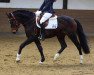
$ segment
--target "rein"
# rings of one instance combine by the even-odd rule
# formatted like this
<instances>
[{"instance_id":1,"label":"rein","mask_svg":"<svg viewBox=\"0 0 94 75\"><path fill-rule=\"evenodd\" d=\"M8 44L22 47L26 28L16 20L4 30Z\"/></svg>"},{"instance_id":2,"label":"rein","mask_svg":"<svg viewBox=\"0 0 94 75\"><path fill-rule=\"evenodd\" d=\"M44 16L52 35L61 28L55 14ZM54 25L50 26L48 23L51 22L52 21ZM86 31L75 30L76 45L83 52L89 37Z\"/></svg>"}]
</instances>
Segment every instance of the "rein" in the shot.
<instances>
[{"instance_id":1,"label":"rein","mask_svg":"<svg viewBox=\"0 0 94 75\"><path fill-rule=\"evenodd\" d=\"M16 25L19 29L19 27L20 23L17 21L13 13L10 13L12 17L11 20L13 19L14 21L15 19Z\"/></svg>"}]
</instances>

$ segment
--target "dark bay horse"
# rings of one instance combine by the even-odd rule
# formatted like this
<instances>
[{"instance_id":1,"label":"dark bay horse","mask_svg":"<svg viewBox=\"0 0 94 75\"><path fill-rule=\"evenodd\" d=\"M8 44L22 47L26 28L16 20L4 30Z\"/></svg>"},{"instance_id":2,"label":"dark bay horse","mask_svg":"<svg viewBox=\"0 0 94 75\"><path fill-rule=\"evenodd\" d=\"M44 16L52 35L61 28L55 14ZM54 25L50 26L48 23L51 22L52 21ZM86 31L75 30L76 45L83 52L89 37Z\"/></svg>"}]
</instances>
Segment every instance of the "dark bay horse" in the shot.
<instances>
[{"instance_id":1,"label":"dark bay horse","mask_svg":"<svg viewBox=\"0 0 94 75\"><path fill-rule=\"evenodd\" d=\"M89 54L90 52L86 37L84 32L82 26L79 21L75 19L68 16L64 16L64 15L62 16L58 16L57 19L58 23L58 27L55 29L47 29L45 30L46 34L46 38L50 38L56 36L59 42L60 42L61 48L55 55L54 59L55 61L58 56L59 58L59 56L64 50L67 46L65 40L65 36L67 35L71 40L77 48L79 52L80 58L80 63L82 63L83 56L82 55L82 50L85 54ZM24 27L27 38L27 40L26 40L20 45L17 55L16 61L20 61L20 58L22 50L25 46L33 42L35 42L36 45L39 51L41 56L41 60L40 63L44 62L45 60L45 59L42 46L41 45L40 40L38 39L40 32L40 27L39 29L36 25L36 18L35 13L31 12L32 11L21 10L17 10L10 13L7 13L7 15L9 19L10 25L11 23L11 28L13 33L16 33L20 25L20 24L24 26L22 27Z\"/></svg>"}]
</instances>

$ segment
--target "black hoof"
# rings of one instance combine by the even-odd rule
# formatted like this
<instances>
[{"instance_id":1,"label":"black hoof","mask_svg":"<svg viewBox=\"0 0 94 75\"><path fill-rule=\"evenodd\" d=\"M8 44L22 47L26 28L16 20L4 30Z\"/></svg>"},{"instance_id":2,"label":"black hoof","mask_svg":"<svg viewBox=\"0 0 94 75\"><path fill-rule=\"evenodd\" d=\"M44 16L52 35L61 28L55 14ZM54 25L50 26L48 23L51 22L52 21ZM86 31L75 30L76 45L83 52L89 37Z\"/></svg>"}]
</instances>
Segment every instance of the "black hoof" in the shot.
<instances>
[{"instance_id":1,"label":"black hoof","mask_svg":"<svg viewBox=\"0 0 94 75\"><path fill-rule=\"evenodd\" d=\"M41 62L44 62L45 60L45 58L43 58L42 57Z\"/></svg>"},{"instance_id":2,"label":"black hoof","mask_svg":"<svg viewBox=\"0 0 94 75\"><path fill-rule=\"evenodd\" d=\"M16 63L20 63L20 59L19 61L16 61Z\"/></svg>"}]
</instances>

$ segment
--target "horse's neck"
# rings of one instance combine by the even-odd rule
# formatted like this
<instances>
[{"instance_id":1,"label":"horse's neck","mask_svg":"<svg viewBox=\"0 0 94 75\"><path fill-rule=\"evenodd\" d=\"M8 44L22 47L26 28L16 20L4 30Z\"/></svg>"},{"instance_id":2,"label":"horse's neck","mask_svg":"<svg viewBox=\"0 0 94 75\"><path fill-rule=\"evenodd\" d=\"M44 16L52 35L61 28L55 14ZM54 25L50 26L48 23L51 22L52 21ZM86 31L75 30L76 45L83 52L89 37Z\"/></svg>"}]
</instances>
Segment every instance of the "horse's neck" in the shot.
<instances>
[{"instance_id":1,"label":"horse's neck","mask_svg":"<svg viewBox=\"0 0 94 75\"><path fill-rule=\"evenodd\" d=\"M25 29L29 27L32 27L30 26L36 23L34 21L36 20L36 16L35 18L34 13L31 13L31 17L27 15L29 15L30 14L24 15L27 13L19 13L21 14L16 14L18 22L22 24L23 25ZM19 17L19 15L20 15L20 16Z\"/></svg>"}]
</instances>

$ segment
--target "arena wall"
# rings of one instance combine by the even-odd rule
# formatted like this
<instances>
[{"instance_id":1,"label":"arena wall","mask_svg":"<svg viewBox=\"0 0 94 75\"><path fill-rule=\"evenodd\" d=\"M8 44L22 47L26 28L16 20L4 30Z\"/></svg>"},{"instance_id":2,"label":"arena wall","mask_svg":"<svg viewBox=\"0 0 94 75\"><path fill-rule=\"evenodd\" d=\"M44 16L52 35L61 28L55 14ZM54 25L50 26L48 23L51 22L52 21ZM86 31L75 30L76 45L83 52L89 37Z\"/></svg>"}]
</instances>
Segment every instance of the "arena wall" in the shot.
<instances>
[{"instance_id":1,"label":"arena wall","mask_svg":"<svg viewBox=\"0 0 94 75\"><path fill-rule=\"evenodd\" d=\"M72 9L85 10L94 10L94 0L68 0L68 9Z\"/></svg>"},{"instance_id":2,"label":"arena wall","mask_svg":"<svg viewBox=\"0 0 94 75\"><path fill-rule=\"evenodd\" d=\"M24 0L10 0L10 3L0 3L0 8L34 8L32 9L36 8L39 8L43 1L44 0L26 0L28 1ZM94 10L94 0L67 0L68 4L67 2L67 7L68 9L72 9L85 10ZM54 5L54 8L57 9L62 9L63 7L63 3L64 5L63 0L57 0Z\"/></svg>"},{"instance_id":3,"label":"arena wall","mask_svg":"<svg viewBox=\"0 0 94 75\"><path fill-rule=\"evenodd\" d=\"M54 4L54 8L55 10L57 15L67 15L77 19L81 22L85 32L87 35L94 35L94 0L68 0L68 10L61 9L63 8L63 0L56 0L58 1ZM40 6L43 0L26 0L28 1L24 0L10 0L10 3L0 3L0 32L10 32L10 26L8 20L8 19L5 13L7 12L11 12L15 10L22 9L29 10L35 12ZM21 26L20 31L22 31L23 33L23 28Z\"/></svg>"},{"instance_id":4,"label":"arena wall","mask_svg":"<svg viewBox=\"0 0 94 75\"><path fill-rule=\"evenodd\" d=\"M10 3L0 3L0 7L3 8L39 8L43 1L44 0L10 0ZM63 0L57 0L54 5L54 8L57 9L62 9L63 5L61 4L63 4Z\"/></svg>"},{"instance_id":5,"label":"arena wall","mask_svg":"<svg viewBox=\"0 0 94 75\"><path fill-rule=\"evenodd\" d=\"M55 10L57 15L60 16L61 15L65 15L70 16L77 19L81 22L85 32L87 35L94 35L94 11L92 10L65 10L61 9L63 10L59 9L57 9ZM17 9L11 9L13 8L9 9L10 8L6 9L2 9L1 7L0 12L0 19L1 17L0 22L0 32L10 32L10 25L8 21L8 19L5 13L7 12L11 12L15 10L19 10ZM24 10L28 10L34 12L38 9L26 9ZM24 31L22 27L22 25L19 32L21 31L22 33Z\"/></svg>"}]
</instances>

